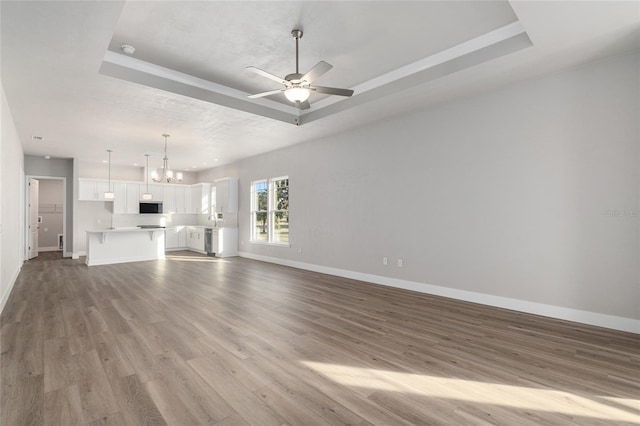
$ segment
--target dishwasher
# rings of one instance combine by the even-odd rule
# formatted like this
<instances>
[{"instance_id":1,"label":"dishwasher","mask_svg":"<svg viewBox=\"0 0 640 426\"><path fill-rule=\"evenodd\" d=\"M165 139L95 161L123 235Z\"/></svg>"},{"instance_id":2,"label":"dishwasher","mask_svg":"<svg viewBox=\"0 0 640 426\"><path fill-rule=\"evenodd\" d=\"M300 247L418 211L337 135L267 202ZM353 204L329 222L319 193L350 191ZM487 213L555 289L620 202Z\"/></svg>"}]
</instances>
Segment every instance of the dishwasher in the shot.
<instances>
[{"instance_id":1,"label":"dishwasher","mask_svg":"<svg viewBox=\"0 0 640 426\"><path fill-rule=\"evenodd\" d=\"M216 254L218 244L218 229L205 228L205 242L204 240L205 247L205 251L208 256L215 256Z\"/></svg>"}]
</instances>

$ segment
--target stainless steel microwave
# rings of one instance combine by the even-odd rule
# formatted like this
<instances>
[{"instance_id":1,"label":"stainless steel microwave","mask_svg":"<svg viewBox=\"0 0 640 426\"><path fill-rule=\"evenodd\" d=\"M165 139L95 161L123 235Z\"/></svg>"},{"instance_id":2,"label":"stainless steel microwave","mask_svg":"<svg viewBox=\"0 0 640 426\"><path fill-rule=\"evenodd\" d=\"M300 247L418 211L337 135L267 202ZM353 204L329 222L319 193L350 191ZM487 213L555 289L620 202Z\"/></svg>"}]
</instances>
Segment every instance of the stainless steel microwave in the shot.
<instances>
[{"instance_id":1,"label":"stainless steel microwave","mask_svg":"<svg viewBox=\"0 0 640 426\"><path fill-rule=\"evenodd\" d=\"M142 214L161 214L163 213L162 202L140 202L139 205L139 213Z\"/></svg>"}]
</instances>

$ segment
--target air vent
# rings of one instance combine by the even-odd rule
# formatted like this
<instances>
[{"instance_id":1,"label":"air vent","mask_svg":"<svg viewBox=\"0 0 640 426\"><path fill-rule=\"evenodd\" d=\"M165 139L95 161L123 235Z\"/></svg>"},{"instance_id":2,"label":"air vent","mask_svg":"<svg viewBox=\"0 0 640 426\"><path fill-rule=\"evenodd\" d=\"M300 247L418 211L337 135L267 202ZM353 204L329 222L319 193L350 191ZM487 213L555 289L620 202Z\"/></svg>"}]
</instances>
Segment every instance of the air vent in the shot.
<instances>
[{"instance_id":1,"label":"air vent","mask_svg":"<svg viewBox=\"0 0 640 426\"><path fill-rule=\"evenodd\" d=\"M33 135L32 138L33 140L37 140L40 141L44 140L44 137L35 135Z\"/></svg>"}]
</instances>

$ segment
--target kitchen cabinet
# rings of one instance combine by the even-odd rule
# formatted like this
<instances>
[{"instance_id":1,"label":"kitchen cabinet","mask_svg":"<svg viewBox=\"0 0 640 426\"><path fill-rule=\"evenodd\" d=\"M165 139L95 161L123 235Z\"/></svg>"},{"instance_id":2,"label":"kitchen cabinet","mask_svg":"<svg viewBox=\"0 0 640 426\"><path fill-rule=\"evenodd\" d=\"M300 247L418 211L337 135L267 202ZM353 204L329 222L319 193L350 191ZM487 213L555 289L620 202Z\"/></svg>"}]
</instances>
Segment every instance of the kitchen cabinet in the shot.
<instances>
[{"instance_id":1,"label":"kitchen cabinet","mask_svg":"<svg viewBox=\"0 0 640 426\"><path fill-rule=\"evenodd\" d=\"M238 228L212 228L212 250L215 254L216 257L225 257L238 256Z\"/></svg>"},{"instance_id":2,"label":"kitchen cabinet","mask_svg":"<svg viewBox=\"0 0 640 426\"><path fill-rule=\"evenodd\" d=\"M89 181L82 179L78 179L78 200L90 201L97 200L97 195L95 189L95 181Z\"/></svg>"},{"instance_id":3,"label":"kitchen cabinet","mask_svg":"<svg viewBox=\"0 0 640 426\"><path fill-rule=\"evenodd\" d=\"M109 185L107 181L94 180L84 179L78 179L78 199L81 201L113 201L111 200L105 200L104 196L104 192L107 192L109 189Z\"/></svg>"},{"instance_id":4,"label":"kitchen cabinet","mask_svg":"<svg viewBox=\"0 0 640 426\"><path fill-rule=\"evenodd\" d=\"M175 187L175 212L179 214L183 214L190 213L191 205L191 188L189 187L179 185ZM186 194L189 193L188 202Z\"/></svg>"},{"instance_id":5,"label":"kitchen cabinet","mask_svg":"<svg viewBox=\"0 0 640 426\"><path fill-rule=\"evenodd\" d=\"M165 246L166 250L172 250L183 249L187 247L186 239L187 231L187 227L181 226L176 227L166 228L165 233Z\"/></svg>"},{"instance_id":6,"label":"kitchen cabinet","mask_svg":"<svg viewBox=\"0 0 640 426\"><path fill-rule=\"evenodd\" d=\"M184 213L193 213L192 210L192 196L191 187L187 186L183 188L184 192Z\"/></svg>"},{"instance_id":7,"label":"kitchen cabinet","mask_svg":"<svg viewBox=\"0 0 640 426\"><path fill-rule=\"evenodd\" d=\"M187 248L205 254L204 247L204 228L200 227L187 227L187 233L186 238Z\"/></svg>"},{"instance_id":8,"label":"kitchen cabinet","mask_svg":"<svg viewBox=\"0 0 640 426\"><path fill-rule=\"evenodd\" d=\"M118 214L139 214L139 184L133 183L123 183L119 182L117 183L113 183L113 187L115 195L113 213Z\"/></svg>"},{"instance_id":9,"label":"kitchen cabinet","mask_svg":"<svg viewBox=\"0 0 640 426\"><path fill-rule=\"evenodd\" d=\"M176 213L176 190L175 186L171 185L163 185L162 191L163 213Z\"/></svg>"},{"instance_id":10,"label":"kitchen cabinet","mask_svg":"<svg viewBox=\"0 0 640 426\"><path fill-rule=\"evenodd\" d=\"M187 247L186 239L187 233L187 228L182 226L178 234L178 243L180 248L184 248Z\"/></svg>"},{"instance_id":11,"label":"kitchen cabinet","mask_svg":"<svg viewBox=\"0 0 640 426\"><path fill-rule=\"evenodd\" d=\"M149 184L149 191L152 195L152 201L162 201L163 203L163 186L165 185L157 184Z\"/></svg>"},{"instance_id":12,"label":"kitchen cabinet","mask_svg":"<svg viewBox=\"0 0 640 426\"><path fill-rule=\"evenodd\" d=\"M200 214L209 214L209 210L211 185L206 183L200 183L202 184L191 185L191 213Z\"/></svg>"},{"instance_id":13,"label":"kitchen cabinet","mask_svg":"<svg viewBox=\"0 0 640 426\"><path fill-rule=\"evenodd\" d=\"M125 212L128 214L139 214L139 203L141 195L140 192L140 185L136 183L126 183L126 203Z\"/></svg>"},{"instance_id":14,"label":"kitchen cabinet","mask_svg":"<svg viewBox=\"0 0 640 426\"><path fill-rule=\"evenodd\" d=\"M236 213L238 210L238 178L223 178L215 181L215 203L216 212L221 213Z\"/></svg>"},{"instance_id":15,"label":"kitchen cabinet","mask_svg":"<svg viewBox=\"0 0 640 426\"><path fill-rule=\"evenodd\" d=\"M115 197L113 201L113 213L117 214L121 214L126 212L126 188L127 184L123 183L114 183L113 186Z\"/></svg>"}]
</instances>

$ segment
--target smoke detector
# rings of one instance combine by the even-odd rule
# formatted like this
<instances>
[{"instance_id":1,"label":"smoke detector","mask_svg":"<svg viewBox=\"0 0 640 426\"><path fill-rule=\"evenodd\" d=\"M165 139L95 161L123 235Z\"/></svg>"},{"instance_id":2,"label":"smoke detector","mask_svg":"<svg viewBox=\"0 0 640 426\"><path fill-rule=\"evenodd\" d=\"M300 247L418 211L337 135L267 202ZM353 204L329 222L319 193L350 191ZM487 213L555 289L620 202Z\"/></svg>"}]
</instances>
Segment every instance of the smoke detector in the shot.
<instances>
[{"instance_id":1,"label":"smoke detector","mask_svg":"<svg viewBox=\"0 0 640 426\"><path fill-rule=\"evenodd\" d=\"M133 46L125 44L124 43L121 47L121 50L125 53L131 55L135 52L135 48Z\"/></svg>"}]
</instances>

